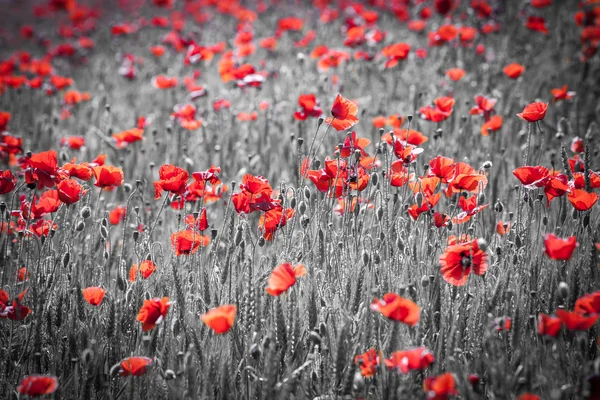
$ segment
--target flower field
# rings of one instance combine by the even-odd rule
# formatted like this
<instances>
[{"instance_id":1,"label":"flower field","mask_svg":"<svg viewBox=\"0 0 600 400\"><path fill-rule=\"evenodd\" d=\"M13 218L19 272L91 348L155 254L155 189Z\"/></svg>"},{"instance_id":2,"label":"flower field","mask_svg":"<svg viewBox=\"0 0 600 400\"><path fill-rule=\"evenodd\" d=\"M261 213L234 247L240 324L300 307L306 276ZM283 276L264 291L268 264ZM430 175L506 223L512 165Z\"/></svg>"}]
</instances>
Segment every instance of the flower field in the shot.
<instances>
[{"instance_id":1,"label":"flower field","mask_svg":"<svg viewBox=\"0 0 600 400\"><path fill-rule=\"evenodd\" d=\"M600 127L600 2L596 0L372 0L361 2L325 0L4 0L0 42L0 398L103 399L494 399L600 399Z\"/></svg>"}]
</instances>

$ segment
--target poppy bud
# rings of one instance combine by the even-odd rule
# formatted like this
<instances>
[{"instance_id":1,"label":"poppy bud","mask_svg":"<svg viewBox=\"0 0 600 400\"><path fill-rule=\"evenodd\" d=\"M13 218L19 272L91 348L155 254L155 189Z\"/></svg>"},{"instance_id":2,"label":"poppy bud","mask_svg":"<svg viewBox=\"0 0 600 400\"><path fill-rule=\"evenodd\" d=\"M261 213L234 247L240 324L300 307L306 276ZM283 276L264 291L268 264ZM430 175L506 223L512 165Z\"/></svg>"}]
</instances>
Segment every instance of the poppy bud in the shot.
<instances>
[{"instance_id":1,"label":"poppy bud","mask_svg":"<svg viewBox=\"0 0 600 400\"><path fill-rule=\"evenodd\" d=\"M405 248L405 244L402 238L400 237L399 236L396 240L396 245L400 251L401 252L403 252Z\"/></svg>"},{"instance_id":2,"label":"poppy bud","mask_svg":"<svg viewBox=\"0 0 600 400\"><path fill-rule=\"evenodd\" d=\"M384 128L380 128L379 131L380 138L382 135L383 137L384 132Z\"/></svg>"},{"instance_id":3,"label":"poppy bud","mask_svg":"<svg viewBox=\"0 0 600 400\"><path fill-rule=\"evenodd\" d=\"M356 371L353 378L353 389L357 392L362 392L365 386L365 382L364 378L359 371Z\"/></svg>"},{"instance_id":4,"label":"poppy bud","mask_svg":"<svg viewBox=\"0 0 600 400\"><path fill-rule=\"evenodd\" d=\"M317 123L318 123L318 127L320 127L324 121L324 119L321 115L321 117L319 117Z\"/></svg>"},{"instance_id":5,"label":"poppy bud","mask_svg":"<svg viewBox=\"0 0 600 400\"><path fill-rule=\"evenodd\" d=\"M126 193L127 193L131 192L132 188L132 185L129 183L125 183L123 186L124 189Z\"/></svg>"},{"instance_id":6,"label":"poppy bud","mask_svg":"<svg viewBox=\"0 0 600 400\"><path fill-rule=\"evenodd\" d=\"M363 250L362 255L362 259L364 264L367 265L369 262L370 258L369 253L365 250Z\"/></svg>"},{"instance_id":7,"label":"poppy bud","mask_svg":"<svg viewBox=\"0 0 600 400\"><path fill-rule=\"evenodd\" d=\"M238 226L234 240L234 242L235 246L239 246L242 240L242 234L243 232L241 226Z\"/></svg>"},{"instance_id":8,"label":"poppy bud","mask_svg":"<svg viewBox=\"0 0 600 400\"><path fill-rule=\"evenodd\" d=\"M5 212L7 208L7 204L4 202L0 202L0 213L4 213Z\"/></svg>"},{"instance_id":9,"label":"poppy bud","mask_svg":"<svg viewBox=\"0 0 600 400\"><path fill-rule=\"evenodd\" d=\"M79 221L75 228L77 232L80 232L84 230L85 226L85 225L84 221Z\"/></svg>"},{"instance_id":10,"label":"poppy bud","mask_svg":"<svg viewBox=\"0 0 600 400\"><path fill-rule=\"evenodd\" d=\"M383 217L384 211L382 207L380 206L377 210L376 216L377 216L378 221L381 221Z\"/></svg>"},{"instance_id":11,"label":"poppy bud","mask_svg":"<svg viewBox=\"0 0 600 400\"><path fill-rule=\"evenodd\" d=\"M407 115L407 118L408 122L411 122L413 118L413 116L414 115L411 114Z\"/></svg>"},{"instance_id":12,"label":"poppy bud","mask_svg":"<svg viewBox=\"0 0 600 400\"><path fill-rule=\"evenodd\" d=\"M211 229L211 238L212 240L216 239L217 233L218 233L217 229Z\"/></svg>"},{"instance_id":13,"label":"poppy bud","mask_svg":"<svg viewBox=\"0 0 600 400\"><path fill-rule=\"evenodd\" d=\"M85 206L81 209L80 214L80 216L84 219L86 219L90 217L91 215L91 209L89 206Z\"/></svg>"},{"instance_id":14,"label":"poppy bud","mask_svg":"<svg viewBox=\"0 0 600 400\"><path fill-rule=\"evenodd\" d=\"M108 236L108 231L106 227L107 226L101 225L100 229L100 233L102 237L106 240Z\"/></svg>"},{"instance_id":15,"label":"poppy bud","mask_svg":"<svg viewBox=\"0 0 600 400\"><path fill-rule=\"evenodd\" d=\"M565 299L569 294L569 287L567 283L565 282L560 282L558 286L558 294L561 299Z\"/></svg>"},{"instance_id":16,"label":"poppy bud","mask_svg":"<svg viewBox=\"0 0 600 400\"><path fill-rule=\"evenodd\" d=\"M449 220L446 225L446 228L450 231L451 231L453 227L453 223L452 220Z\"/></svg>"},{"instance_id":17,"label":"poppy bud","mask_svg":"<svg viewBox=\"0 0 600 400\"><path fill-rule=\"evenodd\" d=\"M83 364L86 365L88 365L92 360L94 356L94 354L93 350L89 349L85 349L82 353L81 359Z\"/></svg>"},{"instance_id":18,"label":"poppy bud","mask_svg":"<svg viewBox=\"0 0 600 400\"><path fill-rule=\"evenodd\" d=\"M68 250L64 255L62 261L63 266L65 269L68 265L70 261L70 253Z\"/></svg>"},{"instance_id":19,"label":"poppy bud","mask_svg":"<svg viewBox=\"0 0 600 400\"><path fill-rule=\"evenodd\" d=\"M310 218L307 216L303 215L300 221L303 228L304 229L306 229L308 226L310 222Z\"/></svg>"},{"instance_id":20,"label":"poppy bud","mask_svg":"<svg viewBox=\"0 0 600 400\"><path fill-rule=\"evenodd\" d=\"M518 234L515 238L515 245L517 248L518 249L522 247L522 240L520 236Z\"/></svg>"},{"instance_id":21,"label":"poppy bud","mask_svg":"<svg viewBox=\"0 0 600 400\"><path fill-rule=\"evenodd\" d=\"M485 203L486 199L485 193L481 192L482 193L479 193L477 200L479 206L483 205Z\"/></svg>"},{"instance_id":22,"label":"poppy bud","mask_svg":"<svg viewBox=\"0 0 600 400\"><path fill-rule=\"evenodd\" d=\"M420 208L422 206L423 202L423 196L421 192L418 192L415 196L415 200L418 208Z\"/></svg>"},{"instance_id":23,"label":"poppy bud","mask_svg":"<svg viewBox=\"0 0 600 400\"><path fill-rule=\"evenodd\" d=\"M374 171L371 175L372 184L373 186L377 186L378 182L378 174L375 172Z\"/></svg>"},{"instance_id":24,"label":"poppy bud","mask_svg":"<svg viewBox=\"0 0 600 400\"><path fill-rule=\"evenodd\" d=\"M252 357L256 360L259 358L262 352L258 344L255 343L251 345L249 352Z\"/></svg>"},{"instance_id":25,"label":"poppy bud","mask_svg":"<svg viewBox=\"0 0 600 400\"><path fill-rule=\"evenodd\" d=\"M266 241L264 238L264 237L261 236L258 241L258 243L259 247L263 247L265 245Z\"/></svg>"},{"instance_id":26,"label":"poppy bud","mask_svg":"<svg viewBox=\"0 0 600 400\"><path fill-rule=\"evenodd\" d=\"M429 278L428 276L424 275L421 280L421 286L424 288L428 287L430 283Z\"/></svg>"},{"instance_id":27,"label":"poppy bud","mask_svg":"<svg viewBox=\"0 0 600 400\"><path fill-rule=\"evenodd\" d=\"M305 140L301 137L298 137L297 142L298 146L301 147L303 145L304 141Z\"/></svg>"},{"instance_id":28,"label":"poppy bud","mask_svg":"<svg viewBox=\"0 0 600 400\"><path fill-rule=\"evenodd\" d=\"M374 253L374 263L378 265L379 264L381 260L379 255L376 251L376 253Z\"/></svg>"},{"instance_id":29,"label":"poppy bud","mask_svg":"<svg viewBox=\"0 0 600 400\"><path fill-rule=\"evenodd\" d=\"M310 188L306 187L304 189L304 197L308 200L310 200L311 194Z\"/></svg>"},{"instance_id":30,"label":"poppy bud","mask_svg":"<svg viewBox=\"0 0 600 400\"><path fill-rule=\"evenodd\" d=\"M290 208L295 209L296 207L296 199L294 196L290 201Z\"/></svg>"},{"instance_id":31,"label":"poppy bud","mask_svg":"<svg viewBox=\"0 0 600 400\"><path fill-rule=\"evenodd\" d=\"M479 238L477 241L479 247L482 251L486 251L488 247L488 244L486 240L482 238Z\"/></svg>"},{"instance_id":32,"label":"poppy bud","mask_svg":"<svg viewBox=\"0 0 600 400\"><path fill-rule=\"evenodd\" d=\"M583 227L586 228L588 227L590 220L590 215L588 214L586 214L583 219Z\"/></svg>"},{"instance_id":33,"label":"poppy bud","mask_svg":"<svg viewBox=\"0 0 600 400\"><path fill-rule=\"evenodd\" d=\"M327 330L326 326L322 321L319 326L318 332L321 336L325 336L327 334Z\"/></svg>"},{"instance_id":34,"label":"poppy bud","mask_svg":"<svg viewBox=\"0 0 600 400\"><path fill-rule=\"evenodd\" d=\"M301 201L298 208L300 213L300 215L304 215L305 212L307 207L305 202L303 201Z\"/></svg>"},{"instance_id":35,"label":"poppy bud","mask_svg":"<svg viewBox=\"0 0 600 400\"><path fill-rule=\"evenodd\" d=\"M468 377L470 383L474 389L479 385L480 381L480 377L476 374L470 374Z\"/></svg>"},{"instance_id":36,"label":"poppy bud","mask_svg":"<svg viewBox=\"0 0 600 400\"><path fill-rule=\"evenodd\" d=\"M503 203L499 200L501 199L497 199L497 200L494 206L494 210L498 213L502 213L504 208Z\"/></svg>"}]
</instances>

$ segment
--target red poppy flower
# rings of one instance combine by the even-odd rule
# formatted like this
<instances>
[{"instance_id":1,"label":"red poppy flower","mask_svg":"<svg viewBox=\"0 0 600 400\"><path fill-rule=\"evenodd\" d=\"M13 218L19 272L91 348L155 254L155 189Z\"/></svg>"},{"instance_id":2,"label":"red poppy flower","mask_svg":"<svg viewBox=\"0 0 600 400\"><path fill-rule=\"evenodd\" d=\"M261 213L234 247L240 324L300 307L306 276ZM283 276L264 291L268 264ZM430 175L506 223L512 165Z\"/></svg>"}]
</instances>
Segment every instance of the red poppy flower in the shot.
<instances>
[{"instance_id":1,"label":"red poppy flower","mask_svg":"<svg viewBox=\"0 0 600 400\"><path fill-rule=\"evenodd\" d=\"M512 79L516 79L517 78L525 71L525 67L523 65L516 63L511 63L503 68L503 71L505 75Z\"/></svg>"},{"instance_id":2,"label":"red poppy flower","mask_svg":"<svg viewBox=\"0 0 600 400\"><path fill-rule=\"evenodd\" d=\"M301 108L293 114L296 120L305 120L309 117L317 117L321 116L323 112L321 108L317 104L317 100L315 94L301 94L298 99L298 103Z\"/></svg>"},{"instance_id":3,"label":"red poppy flower","mask_svg":"<svg viewBox=\"0 0 600 400\"><path fill-rule=\"evenodd\" d=\"M530 188L541 187L545 186L549 176L549 170L542 166L525 166L517 168L513 171L513 175L525 186Z\"/></svg>"},{"instance_id":4,"label":"red poppy flower","mask_svg":"<svg viewBox=\"0 0 600 400\"><path fill-rule=\"evenodd\" d=\"M598 195L593 192L588 192L584 190L580 189L572 189L568 195L568 199L576 210L581 211L586 211L590 209L594 206L598 200Z\"/></svg>"},{"instance_id":5,"label":"red poppy flower","mask_svg":"<svg viewBox=\"0 0 600 400\"><path fill-rule=\"evenodd\" d=\"M546 111L547 111L548 103L539 102L535 102L530 104L525 107L522 113L519 113L516 115L528 122L535 122L541 120L545 117Z\"/></svg>"},{"instance_id":6,"label":"red poppy flower","mask_svg":"<svg viewBox=\"0 0 600 400\"><path fill-rule=\"evenodd\" d=\"M451 373L445 373L434 377L429 377L425 379L423 387L426 394L427 399L436 400L446 400L450 396L457 395L458 393L454 377Z\"/></svg>"},{"instance_id":7,"label":"red poppy flower","mask_svg":"<svg viewBox=\"0 0 600 400\"><path fill-rule=\"evenodd\" d=\"M475 274L481 276L486 273L488 265L487 261L488 257L487 253L480 248L477 239L464 243L460 243L448 246L445 251L440 257L441 271L443 277L447 282L456 286L461 286L466 283L468 276L472 269Z\"/></svg>"},{"instance_id":8,"label":"red poppy flower","mask_svg":"<svg viewBox=\"0 0 600 400\"><path fill-rule=\"evenodd\" d=\"M540 396L530 393L523 393L517 397L517 400L541 400Z\"/></svg>"},{"instance_id":9,"label":"red poppy flower","mask_svg":"<svg viewBox=\"0 0 600 400\"><path fill-rule=\"evenodd\" d=\"M357 116L358 109L357 105L353 102L345 98L338 94L331 109L332 117L327 118L325 122L338 131L345 130L350 128L359 122Z\"/></svg>"},{"instance_id":10,"label":"red poppy flower","mask_svg":"<svg viewBox=\"0 0 600 400\"><path fill-rule=\"evenodd\" d=\"M385 364L388 369L396 369L405 374L414 370L422 370L428 367L436 360L434 356L425 346L413 349L405 350L401 351L397 351L391 354L391 357L385 360Z\"/></svg>"},{"instance_id":11,"label":"red poppy flower","mask_svg":"<svg viewBox=\"0 0 600 400\"><path fill-rule=\"evenodd\" d=\"M67 138L63 137L60 142L61 146L67 146L72 149L74 150L78 150L85 145L85 139L84 137L76 136L71 136Z\"/></svg>"},{"instance_id":12,"label":"red poppy flower","mask_svg":"<svg viewBox=\"0 0 600 400\"><path fill-rule=\"evenodd\" d=\"M134 356L123 359L120 363L119 376L141 376L145 374L148 368L153 364L153 360L151 358L138 356Z\"/></svg>"},{"instance_id":13,"label":"red poppy flower","mask_svg":"<svg viewBox=\"0 0 600 400\"><path fill-rule=\"evenodd\" d=\"M503 236L509 233L511 225L510 222L499 221L496 226L496 232L501 236Z\"/></svg>"},{"instance_id":14,"label":"red poppy flower","mask_svg":"<svg viewBox=\"0 0 600 400\"><path fill-rule=\"evenodd\" d=\"M94 306L100 305L103 299L106 292L105 290L99 287L89 287L82 290L82 294L85 300L90 304Z\"/></svg>"},{"instance_id":15,"label":"red poppy flower","mask_svg":"<svg viewBox=\"0 0 600 400\"><path fill-rule=\"evenodd\" d=\"M503 119L500 115L496 115L491 117L488 121L483 124L480 131L483 136L489 136L489 133L492 132L498 131L502 127L503 123Z\"/></svg>"},{"instance_id":16,"label":"red poppy flower","mask_svg":"<svg viewBox=\"0 0 600 400\"><path fill-rule=\"evenodd\" d=\"M582 313L586 315L593 314L600 314L600 291L598 291L593 293L585 295L576 300L575 306L574 308L574 312L578 312Z\"/></svg>"},{"instance_id":17,"label":"red poppy flower","mask_svg":"<svg viewBox=\"0 0 600 400\"><path fill-rule=\"evenodd\" d=\"M57 189L58 197L62 202L69 205L74 203L80 200L81 196L86 194L88 190L84 190L82 185L73 179L67 179L62 181L57 185Z\"/></svg>"},{"instance_id":18,"label":"red poppy flower","mask_svg":"<svg viewBox=\"0 0 600 400\"><path fill-rule=\"evenodd\" d=\"M429 168L427 172L428 177L434 176L440 178L442 183L447 183L454 178L456 170L456 165L454 159L449 158L441 156L437 156L429 162Z\"/></svg>"},{"instance_id":19,"label":"red poppy flower","mask_svg":"<svg viewBox=\"0 0 600 400\"><path fill-rule=\"evenodd\" d=\"M58 386L58 380L55 376L39 375L31 375L24 378L20 383L17 389L19 393L29 396L34 397L49 395L53 393L57 390Z\"/></svg>"},{"instance_id":20,"label":"red poppy flower","mask_svg":"<svg viewBox=\"0 0 600 400\"><path fill-rule=\"evenodd\" d=\"M12 192L16 187L17 182L16 178L10 170L3 170L5 171L0 170L0 195L3 195Z\"/></svg>"},{"instance_id":21,"label":"red poppy flower","mask_svg":"<svg viewBox=\"0 0 600 400\"><path fill-rule=\"evenodd\" d=\"M202 243L202 247L206 247L210 242L210 238L207 236L203 236L199 233L195 231L186 229L182 231L176 232L171 235L171 240L172 248L175 252L177 256L194 254L197 250Z\"/></svg>"},{"instance_id":22,"label":"red poppy flower","mask_svg":"<svg viewBox=\"0 0 600 400\"><path fill-rule=\"evenodd\" d=\"M162 299L156 298L149 300L145 300L136 318L138 321L142 322L142 328L144 332L151 330L165 318L171 304L169 301L168 297L163 297Z\"/></svg>"},{"instance_id":23,"label":"red poppy flower","mask_svg":"<svg viewBox=\"0 0 600 400\"><path fill-rule=\"evenodd\" d=\"M162 75L160 75L153 78L152 83L155 88L164 89L172 88L177 86L178 82L178 79L174 77L173 78Z\"/></svg>"},{"instance_id":24,"label":"red poppy flower","mask_svg":"<svg viewBox=\"0 0 600 400\"><path fill-rule=\"evenodd\" d=\"M590 329L596 322L600 316L596 314L589 315L589 316L579 312L569 312L560 308L556 313L558 317L567 328L568 329L574 331L584 331Z\"/></svg>"},{"instance_id":25,"label":"red poppy flower","mask_svg":"<svg viewBox=\"0 0 600 400\"><path fill-rule=\"evenodd\" d=\"M375 348L371 348L364 353L359 355L355 356L354 363L359 366L362 376L366 378L371 378L376 374L377 368L380 362L381 352L377 352Z\"/></svg>"},{"instance_id":26,"label":"red poppy flower","mask_svg":"<svg viewBox=\"0 0 600 400\"><path fill-rule=\"evenodd\" d=\"M447 112L448 111L443 111L437 107L427 106L420 108L419 112L422 118L429 121L438 123L443 121L447 119L451 115L451 111Z\"/></svg>"},{"instance_id":27,"label":"red poppy flower","mask_svg":"<svg viewBox=\"0 0 600 400\"><path fill-rule=\"evenodd\" d=\"M576 95L576 92L572 91L568 91L568 89L567 85L564 85L560 88L555 88L551 89L551 93L553 97L553 101L556 102L560 100L568 100L572 98L572 97Z\"/></svg>"},{"instance_id":28,"label":"red poppy flower","mask_svg":"<svg viewBox=\"0 0 600 400\"><path fill-rule=\"evenodd\" d=\"M569 237L564 239L556 237L555 235L550 233L544 236L545 254L549 257L554 260L569 260L571 257L575 249L578 245L576 236Z\"/></svg>"},{"instance_id":29,"label":"red poppy flower","mask_svg":"<svg viewBox=\"0 0 600 400\"><path fill-rule=\"evenodd\" d=\"M45 186L49 188L54 186L56 181L58 178L58 168L57 153L53 150L32 154L28 160L28 164L31 168L31 170L26 171L26 179L27 183L38 183L38 188L43 189Z\"/></svg>"},{"instance_id":30,"label":"red poppy flower","mask_svg":"<svg viewBox=\"0 0 600 400\"><path fill-rule=\"evenodd\" d=\"M126 206L117 205L114 209L110 211L109 216L109 221L112 225L116 225L123 220L126 214L127 210Z\"/></svg>"},{"instance_id":31,"label":"red poppy flower","mask_svg":"<svg viewBox=\"0 0 600 400\"><path fill-rule=\"evenodd\" d=\"M143 139L143 132L144 132L142 128L131 128L133 129L126 130L116 134L113 134L112 137L116 142L116 146L119 148L123 148L132 143L139 141Z\"/></svg>"},{"instance_id":32,"label":"red poppy flower","mask_svg":"<svg viewBox=\"0 0 600 400\"><path fill-rule=\"evenodd\" d=\"M10 112L0 111L0 132L6 130L7 125L11 118L11 114Z\"/></svg>"},{"instance_id":33,"label":"red poppy flower","mask_svg":"<svg viewBox=\"0 0 600 400\"><path fill-rule=\"evenodd\" d=\"M272 272L269 278L266 292L273 296L279 296L296 283L297 277L306 276L306 268L300 264L294 267L289 263L283 263L275 268Z\"/></svg>"},{"instance_id":34,"label":"red poppy flower","mask_svg":"<svg viewBox=\"0 0 600 400\"><path fill-rule=\"evenodd\" d=\"M122 169L112 166L101 165L93 167L93 171L96 181L94 184L95 186L100 187L106 190L111 190L115 187L122 185L124 181L124 177Z\"/></svg>"},{"instance_id":35,"label":"red poppy flower","mask_svg":"<svg viewBox=\"0 0 600 400\"><path fill-rule=\"evenodd\" d=\"M446 71L446 76L453 81L458 81L460 80L465 76L466 72L464 69L460 68L451 68Z\"/></svg>"},{"instance_id":36,"label":"red poppy flower","mask_svg":"<svg viewBox=\"0 0 600 400\"><path fill-rule=\"evenodd\" d=\"M284 209L282 207L278 207L267 211L263 213L259 219L258 225L260 230L263 232L263 237L267 240L273 240L275 232L286 225L288 220L294 216L294 210L290 208Z\"/></svg>"},{"instance_id":37,"label":"red poppy flower","mask_svg":"<svg viewBox=\"0 0 600 400\"><path fill-rule=\"evenodd\" d=\"M18 269L16 274L17 278L17 281L22 282L23 282L29 279L31 275L31 274L27 268L25 267L21 267L23 268ZM2 301L0 298L0 302Z\"/></svg>"},{"instance_id":38,"label":"red poppy flower","mask_svg":"<svg viewBox=\"0 0 600 400\"><path fill-rule=\"evenodd\" d=\"M395 321L402 322L410 326L415 326L418 322L420 318L420 308L417 304L410 300L402 297L394 293L388 293L383 296L383 299L376 298L372 301L370 306L371 310L382 313L387 318Z\"/></svg>"},{"instance_id":39,"label":"red poppy flower","mask_svg":"<svg viewBox=\"0 0 600 400\"><path fill-rule=\"evenodd\" d=\"M181 195L185 192L187 183L189 178L189 173L185 170L174 165L165 164L160 167L159 172L160 181L154 181L155 193L155 199L160 198L163 190L176 194Z\"/></svg>"},{"instance_id":40,"label":"red poppy flower","mask_svg":"<svg viewBox=\"0 0 600 400\"><path fill-rule=\"evenodd\" d=\"M166 50L164 46L160 45L150 46L150 51L155 57L159 58L163 56L165 54Z\"/></svg>"},{"instance_id":41,"label":"red poppy flower","mask_svg":"<svg viewBox=\"0 0 600 400\"><path fill-rule=\"evenodd\" d=\"M201 211L199 216L195 219L193 214L188 214L185 219L186 229L195 229L201 232L206 230L209 226L207 219L206 213L206 209L204 206Z\"/></svg>"},{"instance_id":42,"label":"red poppy flower","mask_svg":"<svg viewBox=\"0 0 600 400\"><path fill-rule=\"evenodd\" d=\"M538 334L541 336L547 335L545 336L557 337L560 332L561 326L562 328L562 323L561 319L557 317L553 317L542 313L540 313L538 317Z\"/></svg>"},{"instance_id":43,"label":"red poppy flower","mask_svg":"<svg viewBox=\"0 0 600 400\"><path fill-rule=\"evenodd\" d=\"M493 323L493 327L495 331L499 332L504 331L508 331L511 329L512 325L512 319L509 317L499 317L494 319Z\"/></svg>"},{"instance_id":44,"label":"red poppy flower","mask_svg":"<svg viewBox=\"0 0 600 400\"><path fill-rule=\"evenodd\" d=\"M206 314L202 314L201 317L202 321L213 330L216 334L222 334L228 332L232 327L234 323L236 315L237 309L236 305L223 305L216 308L209 310Z\"/></svg>"},{"instance_id":45,"label":"red poppy flower","mask_svg":"<svg viewBox=\"0 0 600 400\"><path fill-rule=\"evenodd\" d=\"M7 318L13 321L22 321L31 313L31 309L21 304L22 298L27 291L23 292L13 300L11 305L6 305L2 310L0 307L0 318Z\"/></svg>"},{"instance_id":46,"label":"red poppy flower","mask_svg":"<svg viewBox=\"0 0 600 400\"><path fill-rule=\"evenodd\" d=\"M143 260L138 269L138 264L134 264L131 268L129 272L129 278L130 282L135 282L138 271L143 279L147 279L154 273L156 269L156 265L150 260Z\"/></svg>"},{"instance_id":47,"label":"red poppy flower","mask_svg":"<svg viewBox=\"0 0 600 400\"><path fill-rule=\"evenodd\" d=\"M57 211L61 204L57 190L50 190L45 192L38 198L34 198L31 207L31 214L34 219L42 218L44 215L55 212Z\"/></svg>"},{"instance_id":48,"label":"red poppy flower","mask_svg":"<svg viewBox=\"0 0 600 400\"><path fill-rule=\"evenodd\" d=\"M526 26L529 30L536 31L546 34L549 32L547 26L546 28L546 23L545 18L537 16L534 16L530 15L529 17L528 15L526 22Z\"/></svg>"},{"instance_id":49,"label":"red poppy flower","mask_svg":"<svg viewBox=\"0 0 600 400\"><path fill-rule=\"evenodd\" d=\"M392 68L398 65L399 61L404 60L408 57L411 47L408 43L394 43L383 48L381 53L386 59L385 68L387 69Z\"/></svg>"}]
</instances>

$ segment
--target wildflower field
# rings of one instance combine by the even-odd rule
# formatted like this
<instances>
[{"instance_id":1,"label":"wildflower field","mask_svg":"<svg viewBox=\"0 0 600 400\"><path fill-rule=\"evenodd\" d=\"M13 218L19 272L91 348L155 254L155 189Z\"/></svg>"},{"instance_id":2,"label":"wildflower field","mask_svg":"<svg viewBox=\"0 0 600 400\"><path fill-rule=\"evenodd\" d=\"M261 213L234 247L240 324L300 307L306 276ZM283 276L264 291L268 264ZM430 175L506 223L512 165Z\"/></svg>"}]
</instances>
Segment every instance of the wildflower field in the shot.
<instances>
[{"instance_id":1,"label":"wildflower field","mask_svg":"<svg viewBox=\"0 0 600 400\"><path fill-rule=\"evenodd\" d=\"M600 399L600 155L600 2L596 0L371 0L362 2L325 0L3 0L0 40L0 399L38 397L52 399L511 399Z\"/></svg>"}]
</instances>

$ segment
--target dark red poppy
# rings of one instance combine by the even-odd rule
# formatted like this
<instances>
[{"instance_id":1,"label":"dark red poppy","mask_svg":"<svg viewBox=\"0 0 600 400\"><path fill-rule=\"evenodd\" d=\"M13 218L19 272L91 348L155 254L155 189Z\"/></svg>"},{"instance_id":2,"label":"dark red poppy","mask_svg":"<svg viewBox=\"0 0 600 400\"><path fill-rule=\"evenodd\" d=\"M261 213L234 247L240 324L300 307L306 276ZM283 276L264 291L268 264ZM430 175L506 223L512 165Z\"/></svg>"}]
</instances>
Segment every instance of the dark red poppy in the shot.
<instances>
[{"instance_id":1,"label":"dark red poppy","mask_svg":"<svg viewBox=\"0 0 600 400\"><path fill-rule=\"evenodd\" d=\"M10 170L3 170L5 171L0 170L0 195L3 195L12 192L16 187L17 182L16 178Z\"/></svg>"},{"instance_id":2,"label":"dark red poppy","mask_svg":"<svg viewBox=\"0 0 600 400\"><path fill-rule=\"evenodd\" d=\"M574 308L574 312L580 312L587 315L592 314L600 314L600 291L598 291L593 293L585 295L576 300L575 306Z\"/></svg>"},{"instance_id":3,"label":"dark red poppy","mask_svg":"<svg viewBox=\"0 0 600 400\"><path fill-rule=\"evenodd\" d=\"M20 383L17 389L19 393L32 397L36 397L40 396L49 395L53 393L57 390L58 386L58 380L55 376L41 375L31 375L24 378Z\"/></svg>"},{"instance_id":4,"label":"dark red poppy","mask_svg":"<svg viewBox=\"0 0 600 400\"><path fill-rule=\"evenodd\" d=\"M531 188L539 187L543 187L546 183L549 175L549 170L542 166L525 166L517 168L513 171L513 175L525 186L529 186Z\"/></svg>"},{"instance_id":5,"label":"dark red poppy","mask_svg":"<svg viewBox=\"0 0 600 400\"><path fill-rule=\"evenodd\" d=\"M541 313L540 313L538 317L538 334L542 336L546 336L557 337L560 332L562 326L562 322L560 318L551 316Z\"/></svg>"},{"instance_id":6,"label":"dark red poppy","mask_svg":"<svg viewBox=\"0 0 600 400\"><path fill-rule=\"evenodd\" d=\"M85 195L88 191L83 189L83 186L73 179L67 179L62 181L57 185L57 189L58 197L62 202L69 205L74 203L80 200L81 196Z\"/></svg>"}]
</instances>

